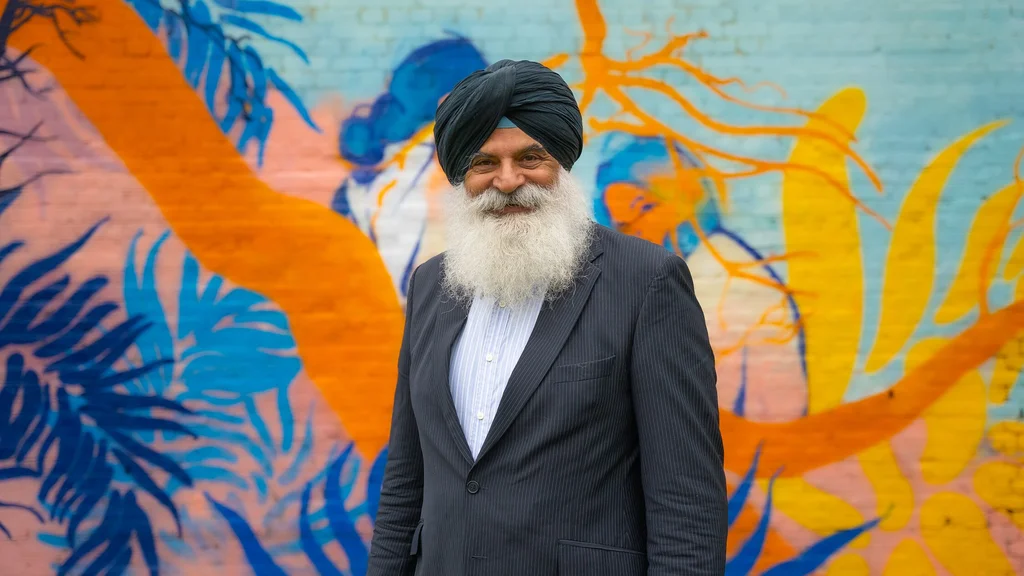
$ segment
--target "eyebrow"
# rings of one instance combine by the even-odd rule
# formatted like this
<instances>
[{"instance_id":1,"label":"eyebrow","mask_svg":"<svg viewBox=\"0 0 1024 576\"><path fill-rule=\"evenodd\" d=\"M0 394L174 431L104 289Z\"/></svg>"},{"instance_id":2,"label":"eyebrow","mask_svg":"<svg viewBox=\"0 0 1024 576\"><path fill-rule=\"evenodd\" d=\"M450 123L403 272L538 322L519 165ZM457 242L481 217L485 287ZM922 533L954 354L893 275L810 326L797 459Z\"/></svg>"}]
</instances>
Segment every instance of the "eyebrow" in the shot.
<instances>
[{"instance_id":1,"label":"eyebrow","mask_svg":"<svg viewBox=\"0 0 1024 576\"><path fill-rule=\"evenodd\" d=\"M532 144L519 150L515 154L517 157L531 152L540 153L546 155L550 155L543 146L536 144ZM479 159L494 158L494 154L489 154L478 151L470 157L470 163Z\"/></svg>"}]
</instances>

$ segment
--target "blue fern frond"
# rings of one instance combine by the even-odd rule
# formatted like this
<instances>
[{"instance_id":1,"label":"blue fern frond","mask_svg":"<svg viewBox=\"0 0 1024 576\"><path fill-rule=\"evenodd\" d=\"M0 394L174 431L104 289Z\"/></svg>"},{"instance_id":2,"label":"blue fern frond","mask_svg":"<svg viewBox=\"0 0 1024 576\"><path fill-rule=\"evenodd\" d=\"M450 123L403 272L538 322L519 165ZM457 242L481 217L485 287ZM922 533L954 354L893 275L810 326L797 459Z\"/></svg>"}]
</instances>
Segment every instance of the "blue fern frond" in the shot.
<instances>
[{"instance_id":1,"label":"blue fern frond","mask_svg":"<svg viewBox=\"0 0 1024 576\"><path fill-rule=\"evenodd\" d=\"M811 574L821 566L832 556L866 531L874 528L879 522L881 518L876 518L853 528L843 530L824 538L813 544L796 557L776 565L764 572L762 576L807 576Z\"/></svg>"},{"instance_id":2,"label":"blue fern frond","mask_svg":"<svg viewBox=\"0 0 1024 576\"><path fill-rule=\"evenodd\" d=\"M769 481L766 502L759 523L754 532L737 553L727 563L725 576L747 576L761 554L770 523L772 511L772 497L774 483L779 473L778 471Z\"/></svg>"},{"instance_id":3,"label":"blue fern frond","mask_svg":"<svg viewBox=\"0 0 1024 576\"><path fill-rule=\"evenodd\" d=\"M106 218L66 245L15 270L0 290L0 350L17 347L3 357L3 383L0 389L0 482L16 478L38 479L37 501L49 521L63 526L63 536L51 542L70 549L57 573L122 574L130 563L133 550L141 551L154 575L156 554L149 516L136 503L135 487L153 497L177 518L176 505L151 475L156 469L182 483L191 484L190 476L174 459L150 447L147 440L155 431L181 438L196 437L188 427L189 409L175 400L131 389L130 383L165 365L163 359L132 367L124 355L141 341L151 324L136 315L112 322L120 308L116 303L96 300L110 280L98 275L77 284L60 268L90 240ZM7 265L6 257L23 245L14 241L0 248L0 265ZM27 367L29 354L45 362L41 374Z\"/></svg>"},{"instance_id":4,"label":"blue fern frond","mask_svg":"<svg viewBox=\"0 0 1024 576\"><path fill-rule=\"evenodd\" d=\"M728 525L731 527L742 511L747 500L754 481L763 444L759 443L756 449L753 461L740 484L729 497L728 504Z\"/></svg>"},{"instance_id":5,"label":"blue fern frond","mask_svg":"<svg viewBox=\"0 0 1024 576\"><path fill-rule=\"evenodd\" d=\"M260 542L252 528L242 516L226 505L215 500L208 494L204 495L210 504L228 524L242 548L248 563L256 576L286 576L285 572L276 563Z\"/></svg>"},{"instance_id":6,"label":"blue fern frond","mask_svg":"<svg viewBox=\"0 0 1024 576\"><path fill-rule=\"evenodd\" d=\"M344 500L347 495L342 494L341 472L346 461L353 450L354 444L350 444L330 465L324 488L325 506L330 528L336 541L340 544L346 554L352 574L364 574L368 563L368 554L366 546L354 525L345 507Z\"/></svg>"},{"instance_id":7,"label":"blue fern frond","mask_svg":"<svg viewBox=\"0 0 1024 576\"><path fill-rule=\"evenodd\" d=\"M205 0L179 0L177 10L162 7L160 0L125 0L135 9L154 33L161 35L170 55L180 65L185 79L197 91L202 83L202 96L209 112L218 123L225 134L232 133L239 125L241 129L234 137L237 149L244 153L249 145L254 143L257 149L257 164L262 166L266 144L273 124L274 114L266 102L268 83L278 90L308 126L317 132L321 132L296 93L274 70L265 66L261 55L248 41L254 36L285 46L306 64L310 62L304 50L294 42L271 32L269 28L257 22L252 18L302 21L301 14L286 5L266 0L214 0L213 10ZM222 101L219 95L226 81L228 86Z\"/></svg>"}]
</instances>

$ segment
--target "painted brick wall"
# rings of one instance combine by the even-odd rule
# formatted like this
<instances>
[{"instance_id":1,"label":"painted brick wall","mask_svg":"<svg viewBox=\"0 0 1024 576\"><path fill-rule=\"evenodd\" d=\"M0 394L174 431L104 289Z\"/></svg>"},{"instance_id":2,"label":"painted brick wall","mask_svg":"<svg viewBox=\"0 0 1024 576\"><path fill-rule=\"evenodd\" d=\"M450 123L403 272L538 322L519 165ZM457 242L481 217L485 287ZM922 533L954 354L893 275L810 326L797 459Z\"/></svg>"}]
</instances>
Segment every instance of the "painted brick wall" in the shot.
<instances>
[{"instance_id":1,"label":"painted brick wall","mask_svg":"<svg viewBox=\"0 0 1024 576\"><path fill-rule=\"evenodd\" d=\"M719 395L735 521L730 528L730 575L988 575L1024 573L1021 368L1024 364L1024 241L1019 227L1024 108L1024 15L1008 0L758 2L753 0L521 0L509 5L470 0L272 0L69 0L56 9L41 0L0 0L0 551L11 574L91 573L364 574L386 446L406 283L411 268L445 248L439 201L448 189L434 158L430 127L435 104L460 77L501 58L542 60L563 74L578 92L587 125L587 148L573 173L591 194L597 221L676 251L690 263L718 358Z\"/></svg>"}]
</instances>

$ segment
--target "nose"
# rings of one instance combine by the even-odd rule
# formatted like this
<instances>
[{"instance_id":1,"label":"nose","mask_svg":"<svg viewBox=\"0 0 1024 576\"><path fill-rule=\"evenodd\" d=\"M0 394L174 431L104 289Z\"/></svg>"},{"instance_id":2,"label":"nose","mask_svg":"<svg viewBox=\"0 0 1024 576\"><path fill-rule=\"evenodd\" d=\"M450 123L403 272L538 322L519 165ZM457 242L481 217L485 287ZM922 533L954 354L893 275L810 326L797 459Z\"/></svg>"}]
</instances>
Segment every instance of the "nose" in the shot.
<instances>
[{"instance_id":1,"label":"nose","mask_svg":"<svg viewBox=\"0 0 1024 576\"><path fill-rule=\"evenodd\" d=\"M513 193L525 183L525 177L515 164L511 162L502 162L498 171L495 175L492 181L492 186L502 192L508 194Z\"/></svg>"}]
</instances>

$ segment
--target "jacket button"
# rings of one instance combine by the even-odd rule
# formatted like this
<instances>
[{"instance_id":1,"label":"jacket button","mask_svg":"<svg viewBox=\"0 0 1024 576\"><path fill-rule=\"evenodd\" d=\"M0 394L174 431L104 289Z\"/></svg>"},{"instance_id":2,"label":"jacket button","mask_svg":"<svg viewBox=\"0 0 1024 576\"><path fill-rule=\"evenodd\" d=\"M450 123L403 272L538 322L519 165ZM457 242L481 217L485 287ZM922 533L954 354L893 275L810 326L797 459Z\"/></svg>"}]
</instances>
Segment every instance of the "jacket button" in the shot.
<instances>
[{"instance_id":1,"label":"jacket button","mask_svg":"<svg viewBox=\"0 0 1024 576\"><path fill-rule=\"evenodd\" d=\"M466 487L467 491L471 494L476 494L479 490L479 484L476 480L472 480L467 483Z\"/></svg>"}]
</instances>

